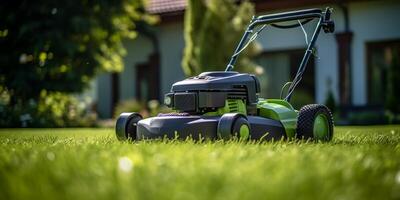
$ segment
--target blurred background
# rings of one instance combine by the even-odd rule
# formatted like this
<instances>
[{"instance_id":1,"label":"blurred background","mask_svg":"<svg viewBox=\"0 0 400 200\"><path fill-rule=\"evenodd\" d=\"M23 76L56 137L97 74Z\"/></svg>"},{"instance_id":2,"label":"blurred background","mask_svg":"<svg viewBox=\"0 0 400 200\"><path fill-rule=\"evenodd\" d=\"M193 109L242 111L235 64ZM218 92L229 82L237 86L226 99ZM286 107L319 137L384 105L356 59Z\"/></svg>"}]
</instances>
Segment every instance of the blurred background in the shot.
<instances>
[{"instance_id":1,"label":"blurred background","mask_svg":"<svg viewBox=\"0 0 400 200\"><path fill-rule=\"evenodd\" d=\"M384 124L400 122L400 97L396 95L400 90L400 15L400 1L390 0L229 0L210 1L206 0L72 0L63 2L46 0L30 1L17 1L0 2L0 127L67 127L90 126L112 126L114 117L123 112L140 112L145 116L155 115L159 112L170 112L162 104L164 94L168 92L172 84L187 77L196 75L203 71L223 70L253 15L260 15L299 9L332 7L336 30L334 34L320 34L315 51L308 65L303 79L293 96L292 103L298 110L302 105L316 102L325 104L333 110L336 124ZM267 27L240 57L235 71L255 73L261 81L261 96L267 98L279 98L281 87L293 78L306 48L305 38L301 28L283 30ZM310 38L316 21L304 26Z\"/></svg>"}]
</instances>

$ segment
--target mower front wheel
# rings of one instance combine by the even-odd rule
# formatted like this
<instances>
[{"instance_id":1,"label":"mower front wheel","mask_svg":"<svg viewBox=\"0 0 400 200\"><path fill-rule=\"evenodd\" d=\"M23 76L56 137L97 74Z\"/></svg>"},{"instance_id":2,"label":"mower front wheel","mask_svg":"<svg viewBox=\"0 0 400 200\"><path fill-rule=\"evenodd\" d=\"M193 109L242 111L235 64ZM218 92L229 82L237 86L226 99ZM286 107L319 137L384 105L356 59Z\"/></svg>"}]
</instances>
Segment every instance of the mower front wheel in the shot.
<instances>
[{"instance_id":1,"label":"mower front wheel","mask_svg":"<svg viewBox=\"0 0 400 200\"><path fill-rule=\"evenodd\" d=\"M332 114L329 109L325 106L320 104L312 104L304 106L300 109L298 117L297 126L297 139L310 139L322 141L330 141L333 136L333 119Z\"/></svg>"},{"instance_id":2,"label":"mower front wheel","mask_svg":"<svg viewBox=\"0 0 400 200\"><path fill-rule=\"evenodd\" d=\"M116 122L116 135L119 141L120 140L127 140L129 139L136 140L137 126L138 121L142 120L144 118L138 113L121 113Z\"/></svg>"},{"instance_id":3,"label":"mower front wheel","mask_svg":"<svg viewBox=\"0 0 400 200\"><path fill-rule=\"evenodd\" d=\"M237 113L228 113L223 115L220 119L218 123L217 133L219 138L224 140L228 140L235 136L242 140L245 140L249 138L250 134L250 125L248 121L245 116L242 115Z\"/></svg>"}]
</instances>

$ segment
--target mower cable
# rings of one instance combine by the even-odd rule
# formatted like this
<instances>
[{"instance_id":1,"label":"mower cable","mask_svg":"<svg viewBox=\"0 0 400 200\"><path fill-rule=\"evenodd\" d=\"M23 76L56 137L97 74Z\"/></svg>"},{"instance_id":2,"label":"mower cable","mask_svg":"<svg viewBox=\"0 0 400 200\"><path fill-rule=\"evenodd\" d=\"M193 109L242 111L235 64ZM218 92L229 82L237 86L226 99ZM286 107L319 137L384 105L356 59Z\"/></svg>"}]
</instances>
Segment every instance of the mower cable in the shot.
<instances>
[{"instance_id":1,"label":"mower cable","mask_svg":"<svg viewBox=\"0 0 400 200\"><path fill-rule=\"evenodd\" d=\"M305 41L308 47L309 42L308 41L308 35L303 26L301 22L298 20L298 22L303 32L305 39Z\"/></svg>"},{"instance_id":2,"label":"mower cable","mask_svg":"<svg viewBox=\"0 0 400 200\"><path fill-rule=\"evenodd\" d=\"M294 90L295 86L296 88L297 86L300 82L302 79L302 75L304 74L305 68L304 66L296 75L292 82L291 86L289 87L288 92Z\"/></svg>"},{"instance_id":3,"label":"mower cable","mask_svg":"<svg viewBox=\"0 0 400 200\"><path fill-rule=\"evenodd\" d=\"M305 70L305 66L303 66L296 75L292 82L291 83L288 89L287 96L286 94L285 100L288 100L288 97L291 96L294 90L300 82L302 79L302 75L303 75ZM299 20L298 21L298 26L300 26L303 32L307 46L309 45L308 36L308 35L303 26L304 23ZM312 55L316 56L312 50L309 50ZM282 97L283 90L284 88L282 88L281 95ZM284 86L285 87L286 87L287 82Z\"/></svg>"},{"instance_id":4,"label":"mower cable","mask_svg":"<svg viewBox=\"0 0 400 200\"><path fill-rule=\"evenodd\" d=\"M289 82L287 83L291 83L289 88L288 89L287 96L286 94L285 100L288 101L288 97L291 96L294 90L300 82L302 79L302 75L304 74L305 68L304 66L296 75L292 82Z\"/></svg>"},{"instance_id":5,"label":"mower cable","mask_svg":"<svg viewBox=\"0 0 400 200\"><path fill-rule=\"evenodd\" d=\"M293 83L291 82L286 82L281 89L280 98L281 99L283 99L283 95L285 88L289 85Z\"/></svg>"},{"instance_id":6,"label":"mower cable","mask_svg":"<svg viewBox=\"0 0 400 200\"><path fill-rule=\"evenodd\" d=\"M265 25L263 25L263 26L253 33L250 38L244 46L243 48L242 48L233 55L230 57L234 57L240 54L243 50L247 48L249 44L255 40L260 32L267 26Z\"/></svg>"},{"instance_id":7,"label":"mower cable","mask_svg":"<svg viewBox=\"0 0 400 200\"><path fill-rule=\"evenodd\" d=\"M286 101L288 101L288 97L291 96L294 90L300 82L302 80L302 76L304 73L305 68L303 68L295 77L288 90L287 96L285 98Z\"/></svg>"}]
</instances>

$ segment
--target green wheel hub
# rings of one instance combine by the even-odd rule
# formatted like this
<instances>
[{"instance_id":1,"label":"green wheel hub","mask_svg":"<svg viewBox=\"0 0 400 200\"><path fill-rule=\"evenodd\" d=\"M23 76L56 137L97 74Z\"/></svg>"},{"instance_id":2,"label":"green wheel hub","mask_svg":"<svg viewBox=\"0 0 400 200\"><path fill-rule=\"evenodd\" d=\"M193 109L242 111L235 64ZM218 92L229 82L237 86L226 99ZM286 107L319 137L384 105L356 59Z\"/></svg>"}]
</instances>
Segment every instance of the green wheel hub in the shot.
<instances>
[{"instance_id":1,"label":"green wheel hub","mask_svg":"<svg viewBox=\"0 0 400 200\"><path fill-rule=\"evenodd\" d=\"M329 135L329 124L327 116L324 114L318 114L315 119L313 127L313 134L315 138L315 139L319 139L321 140L326 139Z\"/></svg>"},{"instance_id":2,"label":"green wheel hub","mask_svg":"<svg viewBox=\"0 0 400 200\"><path fill-rule=\"evenodd\" d=\"M244 124L243 123L240 127L239 132L240 138L245 140L248 139L250 132L248 125Z\"/></svg>"}]
</instances>

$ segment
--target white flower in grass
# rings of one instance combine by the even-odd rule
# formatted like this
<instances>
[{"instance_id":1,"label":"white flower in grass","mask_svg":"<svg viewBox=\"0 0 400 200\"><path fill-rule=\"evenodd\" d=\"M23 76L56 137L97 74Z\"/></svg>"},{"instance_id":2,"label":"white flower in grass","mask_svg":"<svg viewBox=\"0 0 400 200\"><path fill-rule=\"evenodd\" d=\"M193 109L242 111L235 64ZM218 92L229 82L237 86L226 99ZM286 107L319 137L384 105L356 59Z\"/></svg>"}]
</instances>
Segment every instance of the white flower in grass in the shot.
<instances>
[{"instance_id":1,"label":"white flower in grass","mask_svg":"<svg viewBox=\"0 0 400 200\"><path fill-rule=\"evenodd\" d=\"M400 184L400 172L399 170L395 176L395 180L397 184Z\"/></svg>"},{"instance_id":2,"label":"white flower in grass","mask_svg":"<svg viewBox=\"0 0 400 200\"><path fill-rule=\"evenodd\" d=\"M46 155L48 160L53 161L55 158L55 154L52 152L47 152L47 154Z\"/></svg>"},{"instance_id":3,"label":"white flower in grass","mask_svg":"<svg viewBox=\"0 0 400 200\"><path fill-rule=\"evenodd\" d=\"M118 165L120 170L127 173L131 171L133 167L133 164L132 160L127 157L122 157L118 159Z\"/></svg>"}]
</instances>

